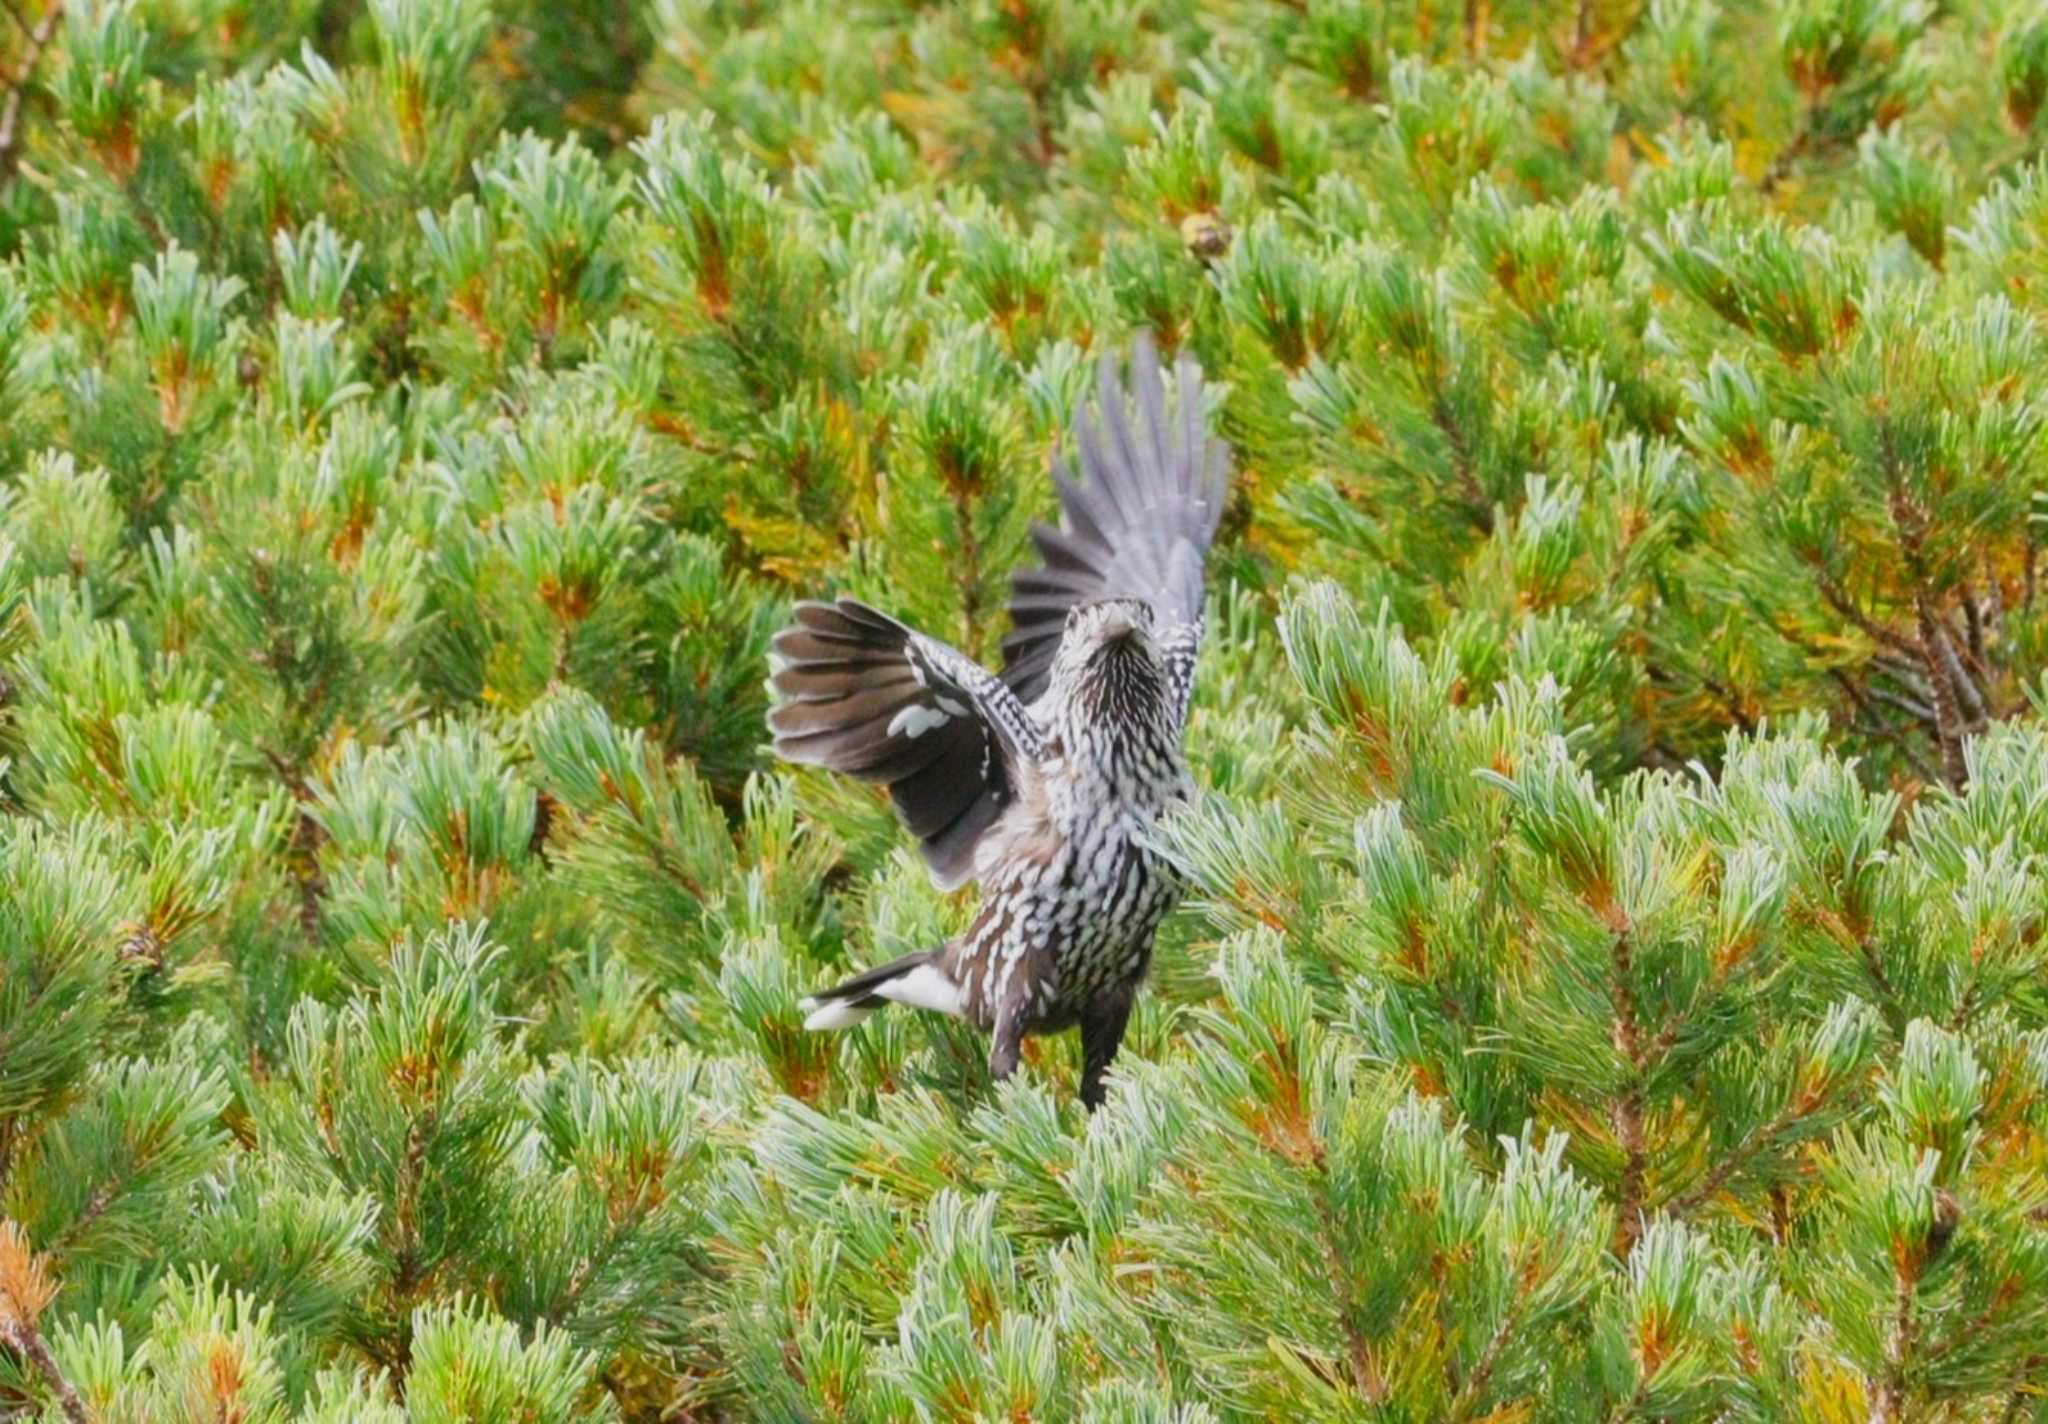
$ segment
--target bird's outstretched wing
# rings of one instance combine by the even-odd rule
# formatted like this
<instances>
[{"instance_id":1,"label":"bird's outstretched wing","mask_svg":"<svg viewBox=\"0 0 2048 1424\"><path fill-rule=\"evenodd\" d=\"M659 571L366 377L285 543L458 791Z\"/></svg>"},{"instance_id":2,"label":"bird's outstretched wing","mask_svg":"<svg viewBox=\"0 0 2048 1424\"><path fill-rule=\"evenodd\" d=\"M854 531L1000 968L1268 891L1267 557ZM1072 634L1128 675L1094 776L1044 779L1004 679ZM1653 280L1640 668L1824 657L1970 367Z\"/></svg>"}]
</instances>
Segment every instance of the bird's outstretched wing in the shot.
<instances>
[{"instance_id":1,"label":"bird's outstretched wing","mask_svg":"<svg viewBox=\"0 0 2048 1424\"><path fill-rule=\"evenodd\" d=\"M1042 754L1039 730L1011 689L965 655L854 599L797 604L794 623L771 642L776 703L768 716L776 752L786 760L821 766L888 786L901 818L918 840L934 881L951 890L973 876L976 842L1015 793L1021 769Z\"/></svg>"},{"instance_id":2,"label":"bird's outstretched wing","mask_svg":"<svg viewBox=\"0 0 2048 1424\"><path fill-rule=\"evenodd\" d=\"M1230 454L1207 430L1200 370L1185 354L1176 367L1176 406L1169 410L1154 343L1141 333L1132 352L1130 394L1119 384L1113 357L1101 362L1097 413L1077 412L1074 423L1080 479L1057 454L1053 472L1063 514L1059 529L1040 524L1032 532L1044 563L1015 577L1000 680L963 655L852 599L798 604L794 624L773 640L775 706L768 717L778 755L887 785L904 823L917 838L936 884L949 890L972 878L979 838L1017 795L1025 764L1037 759L1040 730L1024 708L1043 693L1070 608L1110 597L1137 597L1150 603L1171 656L1191 665L1202 609L1204 559L1226 496Z\"/></svg>"},{"instance_id":3,"label":"bird's outstretched wing","mask_svg":"<svg viewBox=\"0 0 2048 1424\"><path fill-rule=\"evenodd\" d=\"M1176 364L1176 402L1169 410L1157 355L1150 333L1141 333L1133 345L1129 395L1118 383L1113 356L1101 360L1097 412L1077 411L1072 425L1080 478L1076 479L1064 451L1054 456L1054 478L1063 515L1058 529L1040 523L1032 531L1043 565L1017 572L1010 602L1012 630L1003 641L1003 678L1027 704L1044 691L1070 608L1103 599L1129 596L1149 601L1161 632L1200 625L1205 556L1223 510L1230 469L1229 449L1208 431L1199 366L1184 351Z\"/></svg>"}]
</instances>

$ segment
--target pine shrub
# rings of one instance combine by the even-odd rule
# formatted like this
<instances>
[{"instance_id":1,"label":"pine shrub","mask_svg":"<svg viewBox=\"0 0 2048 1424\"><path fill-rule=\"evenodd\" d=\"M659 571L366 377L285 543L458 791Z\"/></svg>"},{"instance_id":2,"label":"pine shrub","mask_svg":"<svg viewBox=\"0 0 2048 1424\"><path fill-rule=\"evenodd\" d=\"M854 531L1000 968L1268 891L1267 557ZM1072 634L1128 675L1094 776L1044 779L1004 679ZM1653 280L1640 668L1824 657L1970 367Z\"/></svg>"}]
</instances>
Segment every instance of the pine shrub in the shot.
<instances>
[{"instance_id":1,"label":"pine shrub","mask_svg":"<svg viewBox=\"0 0 2048 1424\"><path fill-rule=\"evenodd\" d=\"M970 0L944 5L696 0L0 0L0 1419L72 1424L645 1421L2048 1421L2048 610L2036 549L2048 513L2048 13L2032 0ZM797 999L833 976L959 931L971 902L934 891L881 798L764 756L765 645L796 597L846 591L991 658L1056 442L1097 355L1142 329L1203 362L1237 460L1190 740L1200 794L1161 834L1190 879L1099 1114L1076 1104L1077 1045L1035 1039L1019 1078L994 1088L971 1030L901 1011L844 1035L804 1034Z\"/></svg>"}]
</instances>

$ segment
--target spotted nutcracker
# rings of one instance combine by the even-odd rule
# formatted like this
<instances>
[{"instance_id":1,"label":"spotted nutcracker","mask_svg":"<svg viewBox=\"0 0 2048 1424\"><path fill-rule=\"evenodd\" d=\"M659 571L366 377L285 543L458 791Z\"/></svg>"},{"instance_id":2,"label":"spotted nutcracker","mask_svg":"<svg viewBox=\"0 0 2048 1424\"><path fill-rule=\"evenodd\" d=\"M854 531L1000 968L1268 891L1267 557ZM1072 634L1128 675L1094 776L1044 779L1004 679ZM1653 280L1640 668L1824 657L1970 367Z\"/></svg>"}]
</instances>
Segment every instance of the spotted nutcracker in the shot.
<instances>
[{"instance_id":1,"label":"spotted nutcracker","mask_svg":"<svg viewBox=\"0 0 2048 1424\"><path fill-rule=\"evenodd\" d=\"M1099 412L1074 418L1080 480L1054 455L1062 527L1032 530L1044 565L1015 575L1001 674L852 598L802 604L772 645L774 746L780 756L885 784L941 889L979 881L980 905L967 931L947 944L875 967L804 1000L808 1029L846 1028L890 1001L950 1013L993 1033L989 1069L1000 1080L1016 1068L1024 1035L1081 1028L1084 1104L1098 1107L1161 921L1181 892L1174 871L1145 841L1161 810L1190 789L1183 757L1184 728L1203 623L1203 563L1226 496L1230 453L1207 429L1199 368L1184 353L1175 368L1175 408L1170 411L1153 343L1141 335L1131 357L1132 413L1110 357L1101 362Z\"/></svg>"}]
</instances>

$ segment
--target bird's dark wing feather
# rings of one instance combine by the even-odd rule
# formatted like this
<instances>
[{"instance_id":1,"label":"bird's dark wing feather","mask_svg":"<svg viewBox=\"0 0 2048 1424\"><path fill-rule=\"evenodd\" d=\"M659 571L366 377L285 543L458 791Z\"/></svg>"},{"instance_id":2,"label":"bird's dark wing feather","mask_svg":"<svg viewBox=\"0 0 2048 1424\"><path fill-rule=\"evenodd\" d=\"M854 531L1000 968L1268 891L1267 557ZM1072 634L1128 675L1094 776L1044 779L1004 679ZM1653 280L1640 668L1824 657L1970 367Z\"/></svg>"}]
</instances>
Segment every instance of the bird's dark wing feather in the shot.
<instances>
[{"instance_id":1,"label":"bird's dark wing feather","mask_svg":"<svg viewBox=\"0 0 2048 1424\"><path fill-rule=\"evenodd\" d=\"M1106 598L1133 597L1149 601L1161 628L1198 622L1202 606L1204 561L1227 495L1230 453L1208 430L1199 367L1184 351L1176 365L1176 402L1171 410L1150 334L1141 333L1133 348L1129 394L1119 385L1112 357L1101 361L1097 412L1076 411L1072 430L1080 477L1076 479L1064 451L1054 457L1054 478L1062 513L1060 528L1037 524L1032 532L1043 564L1016 574L1010 606L1013 629L1003 640L1003 678L1027 704L1043 692L1070 608Z\"/></svg>"},{"instance_id":2,"label":"bird's dark wing feather","mask_svg":"<svg viewBox=\"0 0 2048 1424\"><path fill-rule=\"evenodd\" d=\"M785 759L820 766L886 785L906 827L917 837L935 882L948 890L972 878L975 844L1013 795L1013 771L993 726L959 690L935 682L913 661L918 635L901 623L853 599L797 604L794 623L771 641L776 704L768 715L776 752Z\"/></svg>"}]
</instances>

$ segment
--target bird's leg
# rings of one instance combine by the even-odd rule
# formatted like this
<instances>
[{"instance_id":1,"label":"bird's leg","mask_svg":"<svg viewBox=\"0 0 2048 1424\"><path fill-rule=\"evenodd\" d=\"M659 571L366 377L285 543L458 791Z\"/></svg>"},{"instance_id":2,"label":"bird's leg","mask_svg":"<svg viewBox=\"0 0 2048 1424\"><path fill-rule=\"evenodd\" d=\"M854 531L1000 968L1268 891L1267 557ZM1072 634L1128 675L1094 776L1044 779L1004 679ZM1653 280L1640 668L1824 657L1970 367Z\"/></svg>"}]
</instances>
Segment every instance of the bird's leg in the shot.
<instances>
[{"instance_id":1,"label":"bird's leg","mask_svg":"<svg viewBox=\"0 0 2048 1424\"><path fill-rule=\"evenodd\" d=\"M997 1082L1005 1080L1015 1072L1021 1058L1021 1047L1025 1029L1025 1018L1020 1008L1007 1006L998 1014L993 1033L989 1062L990 1077Z\"/></svg>"},{"instance_id":2,"label":"bird's leg","mask_svg":"<svg viewBox=\"0 0 2048 1424\"><path fill-rule=\"evenodd\" d=\"M1094 998L1081 1012L1080 1025L1084 1062L1080 1092L1082 1103L1093 1113L1105 1100L1104 1074L1119 1050L1133 1006L1135 984L1126 983L1107 990Z\"/></svg>"}]
</instances>

